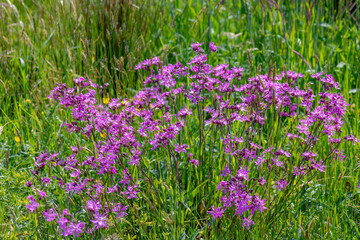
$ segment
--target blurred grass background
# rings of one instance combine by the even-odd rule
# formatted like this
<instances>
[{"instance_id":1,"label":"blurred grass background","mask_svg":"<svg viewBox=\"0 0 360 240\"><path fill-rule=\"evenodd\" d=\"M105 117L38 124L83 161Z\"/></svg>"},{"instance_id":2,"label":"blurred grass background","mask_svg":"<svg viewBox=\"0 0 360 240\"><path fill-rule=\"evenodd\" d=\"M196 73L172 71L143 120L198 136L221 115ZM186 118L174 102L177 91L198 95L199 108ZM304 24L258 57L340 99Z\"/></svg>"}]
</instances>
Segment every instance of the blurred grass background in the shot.
<instances>
[{"instance_id":1,"label":"blurred grass background","mask_svg":"<svg viewBox=\"0 0 360 240\"><path fill-rule=\"evenodd\" d=\"M80 76L88 77L99 83L110 82L109 86L103 94L109 94L111 98L130 96L141 87L141 77L133 68L140 61L153 56L160 56L164 62L187 61L192 55L190 44L194 42L213 42L220 47L218 58L210 60L215 64L225 61L231 65L242 66L249 72L265 72L274 63L279 70L289 69L299 72L311 72L325 71L332 74L340 84L342 92L350 104L350 110L346 121L347 131L359 135L360 24L360 1L348 1L256 0L252 1L236 0L172 0L145 1L117 0L51 0L47 1L33 0L0 1L0 203L0 235L5 238L28 238L33 230L30 216L23 205L28 192L24 185L30 175L29 170L37 154L45 149L65 151L64 146L72 138L60 130L60 123L69 117L67 111L61 111L46 98L52 88L60 82L71 83L73 78ZM349 236L359 236L360 213L357 187L358 181L358 149L350 146L345 152L348 157L347 162L334 164L327 172L327 177L307 188L293 207L297 212L278 224L285 227L285 235L296 239L341 238L342 234ZM248 61L248 52L252 58L252 66Z\"/></svg>"}]
</instances>

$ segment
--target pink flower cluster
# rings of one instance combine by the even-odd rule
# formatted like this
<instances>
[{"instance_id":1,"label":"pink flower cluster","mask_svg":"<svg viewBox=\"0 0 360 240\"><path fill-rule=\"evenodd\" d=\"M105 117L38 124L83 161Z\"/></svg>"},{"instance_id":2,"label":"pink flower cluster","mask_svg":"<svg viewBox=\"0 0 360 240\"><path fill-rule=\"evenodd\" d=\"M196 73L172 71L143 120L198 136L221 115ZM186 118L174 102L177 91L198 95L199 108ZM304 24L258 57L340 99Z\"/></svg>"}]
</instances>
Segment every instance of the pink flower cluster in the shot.
<instances>
[{"instance_id":1,"label":"pink flower cluster","mask_svg":"<svg viewBox=\"0 0 360 240\"><path fill-rule=\"evenodd\" d=\"M82 146L70 146L71 154L63 158L59 153L45 152L37 157L32 181L26 184L39 194L38 201L44 201L46 208L43 214L47 221L56 222L60 233L64 236L81 236L84 232L89 233L106 228L110 215L115 214L117 219L127 216L128 203L142 195L143 183L150 184L157 176L144 167L144 160L152 153L161 149L162 157L168 159L181 188L182 176L178 171L183 170L194 173L195 169L209 173L209 169L204 167L214 164L209 154L200 154L200 149L219 149L224 163L213 170L221 177L217 195L221 201L217 207L212 206L208 212L215 220L227 214L238 216L247 229L254 224L253 215L267 210L266 199L262 197L265 191L287 191L295 181L312 171L324 172L329 159L345 159L339 146L343 141L359 142L353 135L341 137L347 103L341 94L333 92L340 87L331 75L315 74L314 78L322 84L322 92L316 93L309 87L301 88L299 83L305 75L289 71L256 76L243 79L244 69L240 67L231 67L225 63L214 67L209 65L201 43L191 44L196 55L185 65L180 63L163 65L158 57L141 62L136 69L150 72L144 82L145 87L129 99L113 99L106 105L99 103L97 93L100 88L89 79L79 78L74 80L75 86L60 84L48 96L71 111L72 120L67 121L64 125L69 133L73 132L87 138L93 145L93 149ZM81 196L82 202L81 208L87 212L89 221L75 219L69 212L48 206L46 193L51 182L56 182L58 187L69 194ZM27 208L33 213L40 205L32 194ZM317 144L323 138L328 139L328 152L317 152L323 148ZM139 170L141 178L136 178L130 174L129 168ZM208 48L212 53L219 50L212 42ZM207 132L217 130L216 140ZM56 169L52 174L46 168ZM185 135L195 128L195 132ZM155 188L154 184L145 186ZM262 137L268 132L267 139ZM215 148L204 148L211 145Z\"/></svg>"}]
</instances>

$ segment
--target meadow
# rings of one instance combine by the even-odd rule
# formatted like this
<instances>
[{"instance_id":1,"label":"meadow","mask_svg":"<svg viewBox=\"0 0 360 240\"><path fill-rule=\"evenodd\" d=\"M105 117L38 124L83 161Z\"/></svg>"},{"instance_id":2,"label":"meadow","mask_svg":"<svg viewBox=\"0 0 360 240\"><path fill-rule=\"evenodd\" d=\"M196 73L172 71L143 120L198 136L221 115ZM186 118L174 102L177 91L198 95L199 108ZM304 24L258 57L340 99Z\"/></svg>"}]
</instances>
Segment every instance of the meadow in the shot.
<instances>
[{"instance_id":1,"label":"meadow","mask_svg":"<svg viewBox=\"0 0 360 240\"><path fill-rule=\"evenodd\" d=\"M91 148L95 143L79 134L69 133L63 125L69 119L73 118L72 112L47 97L60 82L74 87L74 79L89 78L98 85L109 84L97 92L95 98L104 105L117 98L131 99L143 88L147 73L135 69L140 62L158 56L164 65L190 62L194 56L191 44L201 42L211 65L228 64L229 68L243 67L243 79L261 74L269 77L288 70L304 74L304 80L297 84L304 90L309 86L320 90L320 84L309 76L322 71L333 76L340 85L339 91L349 104L343 118L342 137L352 134L359 137L360 91L360 41L359 26L360 18L359 1L278 1L273 0L237 1L178 0L170 1L91 0L71 1L6 0L0 3L0 231L2 239L62 239L55 225L47 222L40 212L32 213L27 210L28 195L34 195L34 189L25 185L29 180L33 181L36 159L46 150L59 153L62 158L72 154L71 146ZM227 215L228 219L215 218L207 212L219 203L220 194L217 190L220 171L224 169L222 147L217 148L210 140L203 143L201 129L194 121L188 121L189 126L181 137L194 136L188 143L201 146L194 153L200 162L199 167L179 166L185 173L178 177L177 164L173 165L173 158L165 159L166 151L146 149L147 157L140 165L146 170L132 170L132 174L142 181L151 174L160 175L154 182L146 179L139 184L144 193L129 203L127 216L108 224L107 229L82 235L87 239L360 239L359 145L348 142L342 145L346 160L326 162L326 172L318 172L300 179L292 192L282 195L268 193L273 200L263 218L256 214L256 224L248 229ZM74 209L84 204L84 199L65 193L53 182L47 189L47 201L62 208ZM269 141L285 146L283 132L287 123L276 122L271 116L279 113L273 107L259 138L260 142ZM318 150L325 152L331 149L325 139L320 139ZM214 138L223 131L206 128ZM210 42L219 47L216 54L210 53ZM86 212L78 209L74 216L85 218ZM271 128L276 128L282 138L274 138ZM183 77L178 82L190 86L189 78ZM103 132L96 138L105 140L110 133ZM194 111L194 119L201 119L202 113ZM50 176L55 171L50 167L45 170ZM186 103L185 98L173 105ZM213 158L220 159L213 162L204 160ZM187 162L188 158L183 156L181 161ZM284 208L282 201L289 203ZM101 182L103 178L94 175Z\"/></svg>"}]
</instances>

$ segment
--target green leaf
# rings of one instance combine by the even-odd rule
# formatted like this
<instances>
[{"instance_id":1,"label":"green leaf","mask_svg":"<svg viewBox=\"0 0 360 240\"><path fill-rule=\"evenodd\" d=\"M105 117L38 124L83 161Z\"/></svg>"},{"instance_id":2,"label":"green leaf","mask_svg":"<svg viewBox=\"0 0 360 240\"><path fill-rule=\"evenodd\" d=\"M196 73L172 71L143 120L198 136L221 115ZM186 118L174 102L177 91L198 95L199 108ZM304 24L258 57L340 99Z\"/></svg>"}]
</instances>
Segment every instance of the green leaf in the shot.
<instances>
[{"instance_id":1,"label":"green leaf","mask_svg":"<svg viewBox=\"0 0 360 240\"><path fill-rule=\"evenodd\" d=\"M192 196L195 197L201 187L207 182L208 182L209 179L205 181L194 189L192 192Z\"/></svg>"}]
</instances>

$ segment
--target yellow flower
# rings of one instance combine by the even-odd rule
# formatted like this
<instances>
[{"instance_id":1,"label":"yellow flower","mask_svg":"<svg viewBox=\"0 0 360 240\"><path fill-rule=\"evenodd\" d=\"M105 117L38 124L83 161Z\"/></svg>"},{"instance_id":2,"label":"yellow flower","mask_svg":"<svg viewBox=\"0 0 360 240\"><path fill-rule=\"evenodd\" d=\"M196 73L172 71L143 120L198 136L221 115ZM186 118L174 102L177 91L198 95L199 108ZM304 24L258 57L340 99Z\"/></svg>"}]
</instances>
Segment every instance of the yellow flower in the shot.
<instances>
[{"instance_id":1,"label":"yellow flower","mask_svg":"<svg viewBox=\"0 0 360 240\"><path fill-rule=\"evenodd\" d=\"M26 99L25 102L27 103L31 103L31 100L30 99Z\"/></svg>"},{"instance_id":2,"label":"yellow flower","mask_svg":"<svg viewBox=\"0 0 360 240\"><path fill-rule=\"evenodd\" d=\"M106 133L102 133L101 131L100 135L103 139L104 138L106 137Z\"/></svg>"},{"instance_id":3,"label":"yellow flower","mask_svg":"<svg viewBox=\"0 0 360 240\"><path fill-rule=\"evenodd\" d=\"M131 237L128 233L128 239L136 239L136 235Z\"/></svg>"},{"instance_id":4,"label":"yellow flower","mask_svg":"<svg viewBox=\"0 0 360 240\"><path fill-rule=\"evenodd\" d=\"M105 98L104 96L103 98L103 102L106 106L108 104L110 100L109 93L107 93Z\"/></svg>"},{"instance_id":5,"label":"yellow flower","mask_svg":"<svg viewBox=\"0 0 360 240\"><path fill-rule=\"evenodd\" d=\"M126 106L130 103L127 101L122 101L121 103Z\"/></svg>"},{"instance_id":6,"label":"yellow flower","mask_svg":"<svg viewBox=\"0 0 360 240\"><path fill-rule=\"evenodd\" d=\"M16 136L15 137L15 140L18 144L21 140L20 137Z\"/></svg>"}]
</instances>

